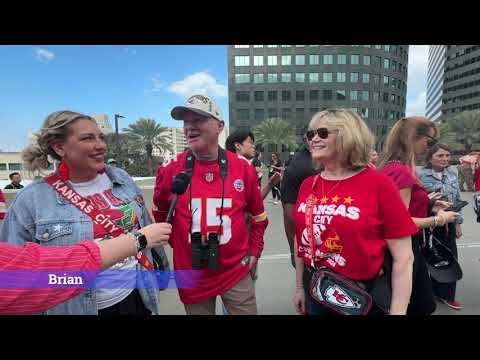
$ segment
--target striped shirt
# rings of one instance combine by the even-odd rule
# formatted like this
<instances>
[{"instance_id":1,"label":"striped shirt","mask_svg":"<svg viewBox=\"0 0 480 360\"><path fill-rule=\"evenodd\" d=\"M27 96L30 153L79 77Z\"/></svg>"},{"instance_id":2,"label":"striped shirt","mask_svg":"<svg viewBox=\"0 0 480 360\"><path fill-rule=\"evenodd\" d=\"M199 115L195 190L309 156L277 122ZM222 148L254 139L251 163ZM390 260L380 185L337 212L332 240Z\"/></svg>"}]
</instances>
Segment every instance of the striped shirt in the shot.
<instances>
[{"instance_id":1,"label":"striped shirt","mask_svg":"<svg viewBox=\"0 0 480 360\"><path fill-rule=\"evenodd\" d=\"M57 246L45 247L32 242L21 247L9 244L0 244L0 271L7 270L101 270L101 260L99 248L93 241L83 241L75 245L66 247ZM0 314L30 314L46 310L76 296L86 289L78 288L50 288L46 289L36 288L0 289Z\"/></svg>"}]
</instances>

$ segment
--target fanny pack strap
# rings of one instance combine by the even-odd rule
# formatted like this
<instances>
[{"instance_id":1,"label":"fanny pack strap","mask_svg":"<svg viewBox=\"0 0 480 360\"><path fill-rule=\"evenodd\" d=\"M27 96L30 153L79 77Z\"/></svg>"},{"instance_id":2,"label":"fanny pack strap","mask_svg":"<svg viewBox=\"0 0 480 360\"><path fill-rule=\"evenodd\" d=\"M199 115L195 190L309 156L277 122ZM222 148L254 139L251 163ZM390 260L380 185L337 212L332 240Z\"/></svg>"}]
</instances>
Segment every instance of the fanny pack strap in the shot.
<instances>
[{"instance_id":1,"label":"fanny pack strap","mask_svg":"<svg viewBox=\"0 0 480 360\"><path fill-rule=\"evenodd\" d=\"M123 229L119 227L111 220L109 215L100 210L89 200L80 195L75 189L70 186L55 173L45 178L45 181L60 195L84 214L90 217L95 224L102 226L105 231L112 236L116 237L125 233ZM154 267L142 251L137 253L136 257L140 264L148 270L154 270Z\"/></svg>"}]
</instances>

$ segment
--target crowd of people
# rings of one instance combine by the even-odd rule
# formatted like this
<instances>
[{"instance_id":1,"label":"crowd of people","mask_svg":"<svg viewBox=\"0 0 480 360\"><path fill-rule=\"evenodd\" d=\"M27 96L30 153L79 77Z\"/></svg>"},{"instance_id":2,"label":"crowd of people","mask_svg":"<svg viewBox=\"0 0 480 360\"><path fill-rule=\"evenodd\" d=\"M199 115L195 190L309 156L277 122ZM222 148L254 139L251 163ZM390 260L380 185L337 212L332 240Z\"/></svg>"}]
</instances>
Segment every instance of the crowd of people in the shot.
<instances>
[{"instance_id":1,"label":"crowd of people","mask_svg":"<svg viewBox=\"0 0 480 360\"><path fill-rule=\"evenodd\" d=\"M35 181L17 193L5 216L0 234L0 270L94 270L96 286L91 288L47 289L12 288L0 291L0 313L22 313L115 315L132 314L137 315L160 314L160 283L155 271L171 269L164 248L167 244L173 248L173 268L175 276L185 271L196 272L194 286L177 288L187 315L215 315L217 297L221 298L225 313L233 315L254 315L258 313L255 288L258 262L263 252L265 231L269 223L263 202L271 192L273 205L282 202L285 232L295 270L293 304L298 314L319 315L351 314L376 315L427 315L435 312L437 299L455 309L462 309L455 297L456 281L461 278L458 271L456 240L462 236L459 179L449 166L451 152L446 145L437 143L439 132L434 123L424 117L409 117L398 120L389 133L380 156L375 150L375 139L365 122L357 113L347 109L328 109L314 114L304 134L302 147L284 163L276 151L271 154L266 181L262 187L263 168L252 131L237 130L227 138L225 149L219 146L219 136L225 125L220 107L207 95L194 95L171 111L171 117L182 122L188 148L174 159L161 164L157 170L152 209L147 209L142 193L130 176L111 159L104 163L107 150L103 135L94 119L86 115L69 111L51 113L43 123L36 141L23 151L26 170L36 172L48 169L52 158L60 163L53 174ZM105 269L123 270L125 275L111 287ZM478 154L471 154L462 162L468 161L475 175ZM416 172L417 157L427 154L425 167ZM5 201L0 197L0 217Z\"/></svg>"}]
</instances>

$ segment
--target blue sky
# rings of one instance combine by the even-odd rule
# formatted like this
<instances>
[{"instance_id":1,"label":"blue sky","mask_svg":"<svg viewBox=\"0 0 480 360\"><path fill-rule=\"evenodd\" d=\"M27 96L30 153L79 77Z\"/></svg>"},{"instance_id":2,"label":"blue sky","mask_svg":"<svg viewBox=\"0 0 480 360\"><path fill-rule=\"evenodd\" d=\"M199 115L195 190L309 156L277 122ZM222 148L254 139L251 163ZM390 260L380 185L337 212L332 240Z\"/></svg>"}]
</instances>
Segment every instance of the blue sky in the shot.
<instances>
[{"instance_id":1,"label":"blue sky","mask_svg":"<svg viewBox=\"0 0 480 360\"><path fill-rule=\"evenodd\" d=\"M98 45L94 46L67 45L55 46L4 46L0 47L0 149L4 151L19 151L25 145L28 129L37 130L47 115L55 110L68 109L89 114L107 113L113 125L113 114L118 113L126 117L120 120L122 128L142 117L154 118L164 126L179 126L182 124L170 118L171 107L181 104L192 93L208 93L218 100L228 124L228 101L227 46L204 46L196 45L168 46L164 45L154 46L123 45L113 46ZM407 113L423 114L426 71L426 46L410 46L409 76L407 100Z\"/></svg>"}]
</instances>

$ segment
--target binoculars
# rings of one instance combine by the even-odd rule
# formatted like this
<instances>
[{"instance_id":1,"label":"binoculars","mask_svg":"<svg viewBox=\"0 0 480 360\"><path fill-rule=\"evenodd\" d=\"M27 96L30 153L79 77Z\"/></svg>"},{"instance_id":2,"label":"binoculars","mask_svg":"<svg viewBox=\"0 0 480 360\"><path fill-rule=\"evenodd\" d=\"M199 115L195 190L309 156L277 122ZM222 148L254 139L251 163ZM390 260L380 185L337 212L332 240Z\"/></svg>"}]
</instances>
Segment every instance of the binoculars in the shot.
<instances>
[{"instance_id":1,"label":"binoculars","mask_svg":"<svg viewBox=\"0 0 480 360\"><path fill-rule=\"evenodd\" d=\"M200 232L195 232L191 234L192 258L192 270L200 270L202 267L202 261L207 260L208 262L208 269L214 270L218 268L218 249L219 241L217 233L208 233L207 244L202 244L202 236Z\"/></svg>"}]
</instances>

